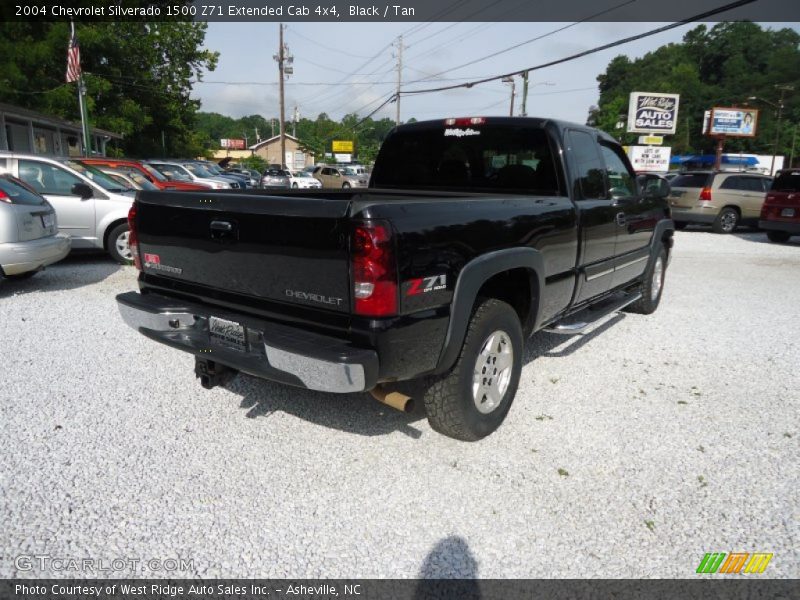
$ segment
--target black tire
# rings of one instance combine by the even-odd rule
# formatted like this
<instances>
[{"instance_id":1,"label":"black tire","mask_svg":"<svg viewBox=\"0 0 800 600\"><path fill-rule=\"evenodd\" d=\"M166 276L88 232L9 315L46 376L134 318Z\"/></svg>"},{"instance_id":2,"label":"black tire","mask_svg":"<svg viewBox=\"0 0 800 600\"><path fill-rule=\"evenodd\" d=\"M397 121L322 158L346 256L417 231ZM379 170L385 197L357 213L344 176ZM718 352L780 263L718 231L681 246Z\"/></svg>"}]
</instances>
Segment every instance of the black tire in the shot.
<instances>
[{"instance_id":1,"label":"black tire","mask_svg":"<svg viewBox=\"0 0 800 600\"><path fill-rule=\"evenodd\" d=\"M721 210L712 224L712 228L715 233L724 234L729 234L735 231L740 219L739 211L731 207L726 207Z\"/></svg>"},{"instance_id":2,"label":"black tire","mask_svg":"<svg viewBox=\"0 0 800 600\"><path fill-rule=\"evenodd\" d=\"M29 279L34 276L40 271L37 270L33 270L17 274L9 275L5 275L5 278L10 280L17 281L25 280Z\"/></svg>"},{"instance_id":3,"label":"black tire","mask_svg":"<svg viewBox=\"0 0 800 600\"><path fill-rule=\"evenodd\" d=\"M129 231L128 223L121 223L113 228L108 234L107 245L107 250L110 256L118 263L124 265L132 264L133 261L128 248L127 254L122 246L127 247L127 242Z\"/></svg>"},{"instance_id":4,"label":"black tire","mask_svg":"<svg viewBox=\"0 0 800 600\"><path fill-rule=\"evenodd\" d=\"M351 184L347 182L344 182L342 186L343 189L347 189L351 188Z\"/></svg>"},{"instance_id":5,"label":"black tire","mask_svg":"<svg viewBox=\"0 0 800 600\"><path fill-rule=\"evenodd\" d=\"M514 309L506 303L495 299L485 299L479 301L470 321L460 355L451 371L430 381L424 394L424 403L429 423L434 430L453 438L465 441L476 441L490 434L499 427L507 415L516 393L522 368L523 338L519 317ZM482 400L473 399L473 379L481 352L493 336L498 348L511 349L510 368L506 378L500 373L495 373L483 378L483 383L492 383L492 375L501 375L495 382L507 381L500 397L494 404L484 395ZM487 362L482 365L483 374L497 362L497 358L506 353L498 352L491 363L491 356L487 356ZM478 403L485 407L485 412L478 409Z\"/></svg>"},{"instance_id":6,"label":"black tire","mask_svg":"<svg viewBox=\"0 0 800 600\"><path fill-rule=\"evenodd\" d=\"M674 223L676 231L677 230L683 230L688 226L688 222L679 221L675 221Z\"/></svg>"},{"instance_id":7,"label":"black tire","mask_svg":"<svg viewBox=\"0 0 800 600\"><path fill-rule=\"evenodd\" d=\"M789 232L783 231L771 230L767 232L767 237L771 242L780 243L784 243L788 241L791 236Z\"/></svg>"},{"instance_id":8,"label":"black tire","mask_svg":"<svg viewBox=\"0 0 800 600\"><path fill-rule=\"evenodd\" d=\"M654 259L650 260L647 268L643 276L643 282L641 288L642 298L630 305L625 310L628 312L643 314L652 314L658 308L663 292L667 263L667 256L666 251L662 245L659 250ZM658 286L656 292L654 290L658 279Z\"/></svg>"}]
</instances>

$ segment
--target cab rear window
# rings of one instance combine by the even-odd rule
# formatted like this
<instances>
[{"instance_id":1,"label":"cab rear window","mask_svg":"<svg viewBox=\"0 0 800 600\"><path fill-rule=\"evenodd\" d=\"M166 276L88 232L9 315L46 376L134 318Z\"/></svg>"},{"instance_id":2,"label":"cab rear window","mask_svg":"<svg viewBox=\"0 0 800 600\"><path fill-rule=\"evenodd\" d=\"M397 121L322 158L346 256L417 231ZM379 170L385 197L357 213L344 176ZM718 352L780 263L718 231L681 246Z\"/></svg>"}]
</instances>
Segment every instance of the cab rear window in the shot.
<instances>
[{"instance_id":1,"label":"cab rear window","mask_svg":"<svg viewBox=\"0 0 800 600\"><path fill-rule=\"evenodd\" d=\"M707 186L709 181L709 174L705 173L689 173L676 176L670 183L672 188L702 188Z\"/></svg>"},{"instance_id":2,"label":"cab rear window","mask_svg":"<svg viewBox=\"0 0 800 600\"><path fill-rule=\"evenodd\" d=\"M793 192L800 192L800 171L780 171L772 183L771 189L772 191Z\"/></svg>"},{"instance_id":3,"label":"cab rear window","mask_svg":"<svg viewBox=\"0 0 800 600\"><path fill-rule=\"evenodd\" d=\"M13 204L35 206L44 205L46 202L43 197L35 193L22 184L14 181L7 176L0 176L0 201L7 202Z\"/></svg>"},{"instance_id":4,"label":"cab rear window","mask_svg":"<svg viewBox=\"0 0 800 600\"><path fill-rule=\"evenodd\" d=\"M502 191L508 193L559 195L559 184L555 163L546 132L541 128L498 125L473 125L468 127L448 126L402 130L391 135L382 146L372 174L372 186L380 188L407 188L474 191Z\"/></svg>"}]
</instances>

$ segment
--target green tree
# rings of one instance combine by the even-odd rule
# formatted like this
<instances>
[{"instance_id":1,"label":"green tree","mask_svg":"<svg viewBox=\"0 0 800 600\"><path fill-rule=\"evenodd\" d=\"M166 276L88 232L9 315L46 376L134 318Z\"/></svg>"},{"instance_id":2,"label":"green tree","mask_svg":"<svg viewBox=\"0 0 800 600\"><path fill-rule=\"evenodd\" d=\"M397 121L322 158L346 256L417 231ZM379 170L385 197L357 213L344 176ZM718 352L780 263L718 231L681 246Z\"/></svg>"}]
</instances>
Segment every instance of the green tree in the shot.
<instances>
[{"instance_id":1,"label":"green tree","mask_svg":"<svg viewBox=\"0 0 800 600\"><path fill-rule=\"evenodd\" d=\"M781 126L782 134L777 153L789 155L793 128L800 122L800 34L791 29L770 30L749 22L718 23L710 28L701 24L685 34L682 43L665 45L633 61L624 55L615 57L598 78L600 97L598 106L590 109L588 122L616 136L624 143L635 143L637 136L615 126L622 115L627 115L629 93L636 91L680 93L681 97L677 133L668 139L674 154L697 152L713 153L716 141L702 134L703 112L715 106L747 106L760 109L757 138L727 138L725 145L726 151L772 154L777 127L776 109L768 103L778 104L780 93L776 85L793 85L796 91L785 96ZM754 95L765 101L750 100Z\"/></svg>"},{"instance_id":2,"label":"green tree","mask_svg":"<svg viewBox=\"0 0 800 600\"><path fill-rule=\"evenodd\" d=\"M202 48L206 30L206 23L182 22L164 22L152 23L125 21L119 22L78 23L76 29L81 51L81 63L87 90L87 102L91 125L120 133L125 136L122 146L126 154L134 156L159 155L194 155L202 152L204 140L194 131L194 118L200 102L190 98L192 81L201 79L203 71L215 69L218 54ZM5 102L72 120L80 120L76 83L65 83L66 53L70 27L67 22L28 22L0 21L0 84Z\"/></svg>"}]
</instances>

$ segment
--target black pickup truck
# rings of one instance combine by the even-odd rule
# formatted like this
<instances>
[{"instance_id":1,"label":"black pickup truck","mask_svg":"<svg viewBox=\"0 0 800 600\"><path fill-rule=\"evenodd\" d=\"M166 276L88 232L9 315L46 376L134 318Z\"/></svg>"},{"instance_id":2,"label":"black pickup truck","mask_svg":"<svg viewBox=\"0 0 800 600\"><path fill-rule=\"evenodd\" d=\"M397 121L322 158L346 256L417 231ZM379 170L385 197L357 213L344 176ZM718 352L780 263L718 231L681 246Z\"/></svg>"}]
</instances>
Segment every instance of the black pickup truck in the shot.
<instances>
[{"instance_id":1,"label":"black pickup truck","mask_svg":"<svg viewBox=\"0 0 800 600\"><path fill-rule=\"evenodd\" d=\"M357 190L186 192L139 192L128 221L141 290L116 296L124 321L149 338L196 355L196 374L208 388L239 372L311 389L339 393L371 391L376 398L399 409L409 409L410 397L397 391L396 381L424 379L422 398L432 428L461 440L478 440L495 430L507 416L520 379L525 338L540 330L570 334L583 331L599 318L622 309L647 314L658 308L675 229L666 200L670 185L656 174L636 177L621 146L607 134L585 126L545 119L472 117L414 123L394 128L382 145L367 189Z\"/></svg>"}]
</instances>

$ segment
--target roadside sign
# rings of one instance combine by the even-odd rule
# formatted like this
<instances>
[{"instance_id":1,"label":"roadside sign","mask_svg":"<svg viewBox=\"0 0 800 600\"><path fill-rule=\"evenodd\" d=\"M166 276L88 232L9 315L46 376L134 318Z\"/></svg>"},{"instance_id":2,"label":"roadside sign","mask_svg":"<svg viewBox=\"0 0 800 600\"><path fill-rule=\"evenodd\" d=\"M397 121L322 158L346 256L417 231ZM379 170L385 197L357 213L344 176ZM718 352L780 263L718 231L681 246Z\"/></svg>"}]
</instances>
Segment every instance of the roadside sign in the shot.
<instances>
[{"instance_id":1,"label":"roadside sign","mask_svg":"<svg viewBox=\"0 0 800 600\"><path fill-rule=\"evenodd\" d=\"M676 130L678 114L679 94L641 92L633 92L630 94L627 131L631 133L662 134L674 134Z\"/></svg>"},{"instance_id":2,"label":"roadside sign","mask_svg":"<svg viewBox=\"0 0 800 600\"><path fill-rule=\"evenodd\" d=\"M722 135L738 137L755 137L757 128L758 114L758 109L722 108L714 107L711 112L709 133L712 135Z\"/></svg>"},{"instance_id":3,"label":"roadside sign","mask_svg":"<svg viewBox=\"0 0 800 600\"><path fill-rule=\"evenodd\" d=\"M639 144L646 145L661 145L663 142L663 136L650 135L648 136L639 136Z\"/></svg>"},{"instance_id":4,"label":"roadside sign","mask_svg":"<svg viewBox=\"0 0 800 600\"><path fill-rule=\"evenodd\" d=\"M332 140L332 151L335 153L353 153L353 140Z\"/></svg>"},{"instance_id":5,"label":"roadside sign","mask_svg":"<svg viewBox=\"0 0 800 600\"><path fill-rule=\"evenodd\" d=\"M235 149L245 149L245 139L220 139L220 145L222 148Z\"/></svg>"},{"instance_id":6,"label":"roadside sign","mask_svg":"<svg viewBox=\"0 0 800 600\"><path fill-rule=\"evenodd\" d=\"M349 153L335 153L334 156L336 161L340 163L348 163L352 161L352 155Z\"/></svg>"},{"instance_id":7,"label":"roadside sign","mask_svg":"<svg viewBox=\"0 0 800 600\"><path fill-rule=\"evenodd\" d=\"M668 172L671 154L671 147L667 146L630 146L625 148L629 158L635 171L639 172L644 171Z\"/></svg>"}]
</instances>

